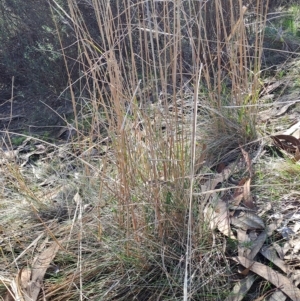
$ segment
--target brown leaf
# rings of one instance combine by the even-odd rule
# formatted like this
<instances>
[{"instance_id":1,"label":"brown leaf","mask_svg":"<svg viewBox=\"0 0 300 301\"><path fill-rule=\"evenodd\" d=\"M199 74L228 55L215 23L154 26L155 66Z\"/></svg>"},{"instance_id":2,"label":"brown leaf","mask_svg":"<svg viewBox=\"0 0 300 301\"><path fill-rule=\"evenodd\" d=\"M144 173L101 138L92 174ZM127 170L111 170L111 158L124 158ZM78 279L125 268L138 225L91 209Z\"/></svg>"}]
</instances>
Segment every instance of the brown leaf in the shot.
<instances>
[{"instance_id":1,"label":"brown leaf","mask_svg":"<svg viewBox=\"0 0 300 301\"><path fill-rule=\"evenodd\" d=\"M217 227L220 232L227 236L235 239L235 237L232 232L231 229L229 220L228 209L227 204L223 201L220 200L217 205L215 211L216 215Z\"/></svg>"},{"instance_id":2,"label":"brown leaf","mask_svg":"<svg viewBox=\"0 0 300 301\"><path fill-rule=\"evenodd\" d=\"M300 154L299 145L296 149L296 151L294 157L294 158L296 162L300 160Z\"/></svg>"},{"instance_id":3,"label":"brown leaf","mask_svg":"<svg viewBox=\"0 0 300 301\"><path fill-rule=\"evenodd\" d=\"M217 174L216 177L211 180L206 181L203 185L201 185L202 192L200 194L196 193L192 194L195 195L201 195L205 194L206 195L205 198L202 203L205 204L206 204L209 199L212 198L215 193L215 189L218 184L221 183L229 178L232 172L232 166L227 166L222 172L221 174Z\"/></svg>"},{"instance_id":4,"label":"brown leaf","mask_svg":"<svg viewBox=\"0 0 300 301\"><path fill-rule=\"evenodd\" d=\"M234 189L233 200L233 205L235 206L239 206L239 205L242 200L244 196L244 190L242 186L243 186L246 180L244 179L243 179L238 183L238 187L239 185L240 187Z\"/></svg>"},{"instance_id":5,"label":"brown leaf","mask_svg":"<svg viewBox=\"0 0 300 301\"><path fill-rule=\"evenodd\" d=\"M229 222L228 207L226 203L218 197L217 204L215 205L209 204L205 207L204 211L204 215L205 221L209 223L212 230L216 228L222 233L227 236L233 239L237 239L236 238L231 230L230 224Z\"/></svg>"},{"instance_id":6,"label":"brown leaf","mask_svg":"<svg viewBox=\"0 0 300 301\"><path fill-rule=\"evenodd\" d=\"M14 301L18 299L14 297L16 296L13 296L11 289L9 288L5 285L7 289L5 293L4 298L3 300L6 301ZM19 300L21 301L20 297Z\"/></svg>"},{"instance_id":7,"label":"brown leaf","mask_svg":"<svg viewBox=\"0 0 300 301\"><path fill-rule=\"evenodd\" d=\"M216 167L216 171L219 173L220 173L226 168L226 164L223 162L219 163Z\"/></svg>"},{"instance_id":8,"label":"brown leaf","mask_svg":"<svg viewBox=\"0 0 300 301\"><path fill-rule=\"evenodd\" d=\"M251 241L248 235L246 230L238 229L237 230L238 248L238 254L239 256L243 256L248 258L248 254L250 253L250 249L246 247Z\"/></svg>"},{"instance_id":9,"label":"brown leaf","mask_svg":"<svg viewBox=\"0 0 300 301\"><path fill-rule=\"evenodd\" d=\"M243 199L243 192L241 192L239 191L238 193L239 188L237 188L233 196L233 205L235 206L239 206L241 202Z\"/></svg>"},{"instance_id":10,"label":"brown leaf","mask_svg":"<svg viewBox=\"0 0 300 301\"><path fill-rule=\"evenodd\" d=\"M267 266L257 262L254 262L244 257L240 256L232 258L232 259L247 268L249 267L250 270L258 275L262 277L271 283L276 287L281 289L284 293L294 301L299 301L300 299L300 290L286 277L279 273L275 271L271 268Z\"/></svg>"},{"instance_id":11,"label":"brown leaf","mask_svg":"<svg viewBox=\"0 0 300 301\"><path fill-rule=\"evenodd\" d=\"M17 282L22 289L24 297L26 301L33 301L37 300L42 284L45 273L56 254L59 249L59 245L54 241L51 246L43 251L40 255L36 257L34 261L30 272L28 269L21 270L18 276Z\"/></svg>"},{"instance_id":12,"label":"brown leaf","mask_svg":"<svg viewBox=\"0 0 300 301\"><path fill-rule=\"evenodd\" d=\"M295 154L297 148L300 146L300 140L290 135L276 135L271 137L273 140L275 145L279 148L289 153Z\"/></svg>"},{"instance_id":13,"label":"brown leaf","mask_svg":"<svg viewBox=\"0 0 300 301\"><path fill-rule=\"evenodd\" d=\"M203 165L205 161L206 153L205 151L207 147L206 144L203 144L202 146L202 150L199 152L201 153L200 157L197 158L195 162L195 168L194 166L195 173L198 173L200 169Z\"/></svg>"},{"instance_id":14,"label":"brown leaf","mask_svg":"<svg viewBox=\"0 0 300 301\"><path fill-rule=\"evenodd\" d=\"M245 183L243 187L243 199L244 199L243 203L247 208L254 209L255 207L254 202L253 204L253 199L250 190L250 186L251 178L249 178Z\"/></svg>"},{"instance_id":15,"label":"brown leaf","mask_svg":"<svg viewBox=\"0 0 300 301\"><path fill-rule=\"evenodd\" d=\"M249 274L250 270L254 263L254 261L249 267L245 269L241 272L239 273L245 276L247 276Z\"/></svg>"},{"instance_id":16,"label":"brown leaf","mask_svg":"<svg viewBox=\"0 0 300 301\"><path fill-rule=\"evenodd\" d=\"M16 280L16 284L18 285L20 289L19 290L24 298L25 301L32 301L32 298L27 294L26 289L29 282L30 284L31 278L31 269L29 268L22 268L19 273Z\"/></svg>"},{"instance_id":17,"label":"brown leaf","mask_svg":"<svg viewBox=\"0 0 300 301\"><path fill-rule=\"evenodd\" d=\"M249 173L250 178L252 178L253 174L252 165L251 158L248 152L244 150L244 149L241 145L240 147L241 151L245 160L247 166L247 170Z\"/></svg>"},{"instance_id":18,"label":"brown leaf","mask_svg":"<svg viewBox=\"0 0 300 301\"><path fill-rule=\"evenodd\" d=\"M278 256L276 252L276 250L271 247L267 248L265 248L261 250L260 251L261 254L273 263L278 267L284 272L287 274L288 272L288 268L283 260L281 260Z\"/></svg>"},{"instance_id":19,"label":"brown leaf","mask_svg":"<svg viewBox=\"0 0 300 301\"><path fill-rule=\"evenodd\" d=\"M233 196L233 205L235 206L239 206L240 202L244 199L243 203L247 208L254 209L255 207L252 196L250 190L250 186L251 178L247 179L242 179L239 183L238 185L243 187L237 188L235 190Z\"/></svg>"},{"instance_id":20,"label":"brown leaf","mask_svg":"<svg viewBox=\"0 0 300 301\"><path fill-rule=\"evenodd\" d=\"M253 260L258 253L261 249L263 245L267 238L267 234L265 231L261 233L253 243L252 246L251 251L247 257L248 259Z\"/></svg>"}]
</instances>

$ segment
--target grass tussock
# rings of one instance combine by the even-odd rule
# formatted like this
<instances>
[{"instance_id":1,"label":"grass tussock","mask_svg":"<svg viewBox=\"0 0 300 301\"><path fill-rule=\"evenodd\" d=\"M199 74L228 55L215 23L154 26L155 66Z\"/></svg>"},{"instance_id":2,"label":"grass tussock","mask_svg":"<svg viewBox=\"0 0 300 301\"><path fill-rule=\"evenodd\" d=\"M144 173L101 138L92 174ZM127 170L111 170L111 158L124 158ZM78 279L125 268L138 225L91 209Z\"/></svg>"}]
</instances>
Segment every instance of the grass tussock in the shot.
<instances>
[{"instance_id":1,"label":"grass tussock","mask_svg":"<svg viewBox=\"0 0 300 301\"><path fill-rule=\"evenodd\" d=\"M92 12L95 19L92 27L83 13L83 7L76 1L68 1L68 11L63 10L58 1L49 1L53 11L59 11L68 21L76 37L80 70L78 81L83 90L78 95L70 78L69 88L75 114L74 123L68 122L69 129L68 144L58 146L50 143L46 144L48 155L36 165L30 163L19 168L18 162L7 162L10 186L6 187L5 196L18 192L17 205L12 208L10 203L1 203L2 211L6 210L6 221L11 224L21 210L28 219L28 224L14 231L22 235L21 241L16 238L3 251L6 267L13 275L19 268L18 264L10 265L9 253L18 257L33 234L30 229L36 227L35 234L44 235L43 244L48 240L57 240L61 246L52 270L46 273L44 296L50 300L224 300L231 289L232 272L225 252L229 247L220 235L213 236L212 230L204 221L200 207L202 197L192 197L192 192L198 184L194 181L195 171L205 165L205 155L214 162L257 139L255 126L259 87L260 65L268 2L257 0L253 7L244 7L241 1L144 1L89 1L84 8ZM31 254L27 253L15 262L29 262Z\"/></svg>"}]
</instances>

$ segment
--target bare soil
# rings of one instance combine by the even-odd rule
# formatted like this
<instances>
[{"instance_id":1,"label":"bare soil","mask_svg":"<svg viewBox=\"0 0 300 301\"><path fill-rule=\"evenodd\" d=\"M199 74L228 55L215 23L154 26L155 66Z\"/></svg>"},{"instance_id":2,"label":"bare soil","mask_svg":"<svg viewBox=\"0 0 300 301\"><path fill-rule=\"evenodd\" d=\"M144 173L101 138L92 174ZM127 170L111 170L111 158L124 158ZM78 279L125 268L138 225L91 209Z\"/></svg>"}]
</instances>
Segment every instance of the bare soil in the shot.
<instances>
[{"instance_id":1,"label":"bare soil","mask_svg":"<svg viewBox=\"0 0 300 301\"><path fill-rule=\"evenodd\" d=\"M0 134L2 137L6 134L5 131L9 132L11 137L17 137L15 133L32 136L47 138L55 138L57 134L66 124L66 120L70 120L73 115L73 109L71 101L66 99L58 98L54 95L44 98L37 96L22 98L24 97L17 97L12 102L10 98L0 100L0 128L2 131Z\"/></svg>"}]
</instances>

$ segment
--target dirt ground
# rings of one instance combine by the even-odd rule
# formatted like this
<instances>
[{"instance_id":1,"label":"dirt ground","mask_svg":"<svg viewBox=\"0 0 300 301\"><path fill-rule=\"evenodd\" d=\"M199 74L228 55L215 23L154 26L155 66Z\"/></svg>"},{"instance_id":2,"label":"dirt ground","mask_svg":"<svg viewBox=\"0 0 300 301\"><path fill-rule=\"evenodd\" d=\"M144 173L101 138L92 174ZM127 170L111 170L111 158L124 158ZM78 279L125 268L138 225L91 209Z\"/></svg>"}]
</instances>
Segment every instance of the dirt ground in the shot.
<instances>
[{"instance_id":1,"label":"dirt ground","mask_svg":"<svg viewBox=\"0 0 300 301\"><path fill-rule=\"evenodd\" d=\"M4 94L0 84L0 137L8 137L7 133L9 132L9 137L14 138L11 144L18 144L18 134L38 137L44 139L56 139L59 134L67 124L66 121L71 121L73 116L73 107L70 98L66 97L59 97L53 94L45 97L40 95L33 95L30 91L30 87L18 87L14 93L13 101L11 101L10 89L9 86ZM290 76L289 84L287 80L278 85L280 79L276 74L284 74L289 73L293 69L296 71L300 67L289 65L297 60L299 45L295 41L285 40L284 43L274 43L274 39L269 40L265 37L265 49L262 58L262 69L268 70L268 79L265 84L265 88L275 83L276 88L264 92L272 93L275 99L279 94L282 101L287 100L292 101L299 98L299 90L295 85L290 83L296 81ZM293 52L286 51L284 47ZM299 76L297 73L293 75Z\"/></svg>"},{"instance_id":2,"label":"dirt ground","mask_svg":"<svg viewBox=\"0 0 300 301\"><path fill-rule=\"evenodd\" d=\"M6 135L5 131L9 132L11 137L17 137L16 133L25 135L42 137L43 138L56 137L57 133L66 125L65 119L71 120L73 111L72 103L70 100L59 98L53 95L44 99L44 98L38 96L25 98L17 96L12 102L10 98L0 100L0 127L1 131L0 136L2 137Z\"/></svg>"}]
</instances>

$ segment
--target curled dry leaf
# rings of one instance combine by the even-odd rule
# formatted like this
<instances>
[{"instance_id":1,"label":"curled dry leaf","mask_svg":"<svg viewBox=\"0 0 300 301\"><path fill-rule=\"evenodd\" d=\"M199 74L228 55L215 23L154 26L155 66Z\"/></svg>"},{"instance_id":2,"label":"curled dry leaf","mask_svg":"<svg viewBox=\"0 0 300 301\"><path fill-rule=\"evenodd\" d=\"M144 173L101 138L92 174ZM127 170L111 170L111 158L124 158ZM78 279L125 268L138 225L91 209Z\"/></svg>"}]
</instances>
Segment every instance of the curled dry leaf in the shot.
<instances>
[{"instance_id":1,"label":"curled dry leaf","mask_svg":"<svg viewBox=\"0 0 300 301\"><path fill-rule=\"evenodd\" d=\"M243 200L244 205L248 208L253 209L255 208L255 205L254 205L252 196L250 190L250 186L251 178L249 178L245 183L243 186L243 196L244 202Z\"/></svg>"},{"instance_id":2,"label":"curled dry leaf","mask_svg":"<svg viewBox=\"0 0 300 301\"><path fill-rule=\"evenodd\" d=\"M284 238L288 240L295 235L294 231L289 227L285 226L284 227L278 228L277 231L280 232L283 237Z\"/></svg>"},{"instance_id":3,"label":"curled dry leaf","mask_svg":"<svg viewBox=\"0 0 300 301\"><path fill-rule=\"evenodd\" d=\"M51 246L43 251L41 254L36 257L33 263L31 270L25 269L20 272L17 278L18 283L20 288L22 288L23 296L26 301L33 301L37 300L42 284L44 276L51 262L55 258L56 254L59 249L59 245L54 241Z\"/></svg>"},{"instance_id":4,"label":"curled dry leaf","mask_svg":"<svg viewBox=\"0 0 300 301\"><path fill-rule=\"evenodd\" d=\"M260 204L259 213L258 211L258 216L260 216L261 217L265 215L265 213L271 210L272 210L272 206L271 202L263 202Z\"/></svg>"},{"instance_id":5,"label":"curled dry leaf","mask_svg":"<svg viewBox=\"0 0 300 301\"><path fill-rule=\"evenodd\" d=\"M233 199L232 202L234 206L239 206L241 202L243 199L244 195L243 188L242 186L244 185L244 181L243 180L238 183L239 184L237 185L242 187L238 187L234 189L234 193L232 199Z\"/></svg>"},{"instance_id":6,"label":"curled dry leaf","mask_svg":"<svg viewBox=\"0 0 300 301\"><path fill-rule=\"evenodd\" d=\"M247 179L243 179L242 181L240 181L238 185L242 187L240 187L236 188L233 197L233 205L235 206L239 206L240 203L243 199L243 203L247 208L251 209L254 209L255 207L251 193L250 188L251 178Z\"/></svg>"},{"instance_id":7,"label":"curled dry leaf","mask_svg":"<svg viewBox=\"0 0 300 301\"><path fill-rule=\"evenodd\" d=\"M251 158L248 152L240 145L240 148L246 163L247 169L247 170L249 173L250 179L253 175L253 172Z\"/></svg>"},{"instance_id":8,"label":"curled dry leaf","mask_svg":"<svg viewBox=\"0 0 300 301\"><path fill-rule=\"evenodd\" d=\"M298 233L298 232L300 229L300 222L296 221L298 222L295 222L293 229L292 229L294 233Z\"/></svg>"},{"instance_id":9,"label":"curled dry leaf","mask_svg":"<svg viewBox=\"0 0 300 301\"><path fill-rule=\"evenodd\" d=\"M267 226L267 233L268 237L272 236L275 230L276 230L280 227L282 220L282 218L276 220L275 221L268 225Z\"/></svg>"},{"instance_id":10,"label":"curled dry leaf","mask_svg":"<svg viewBox=\"0 0 300 301\"><path fill-rule=\"evenodd\" d=\"M275 146L276 146L280 149L290 154L294 155L294 160L298 161L298 160L300 156L299 154L300 150L300 140L290 135L275 135L271 137L273 139Z\"/></svg>"},{"instance_id":11,"label":"curled dry leaf","mask_svg":"<svg viewBox=\"0 0 300 301\"><path fill-rule=\"evenodd\" d=\"M230 224L229 221L229 216L228 207L226 203L218 197L216 205L209 204L205 207L204 212L204 217L206 222L209 223L211 229L213 230L217 228L220 232L229 237L233 239L237 239L236 238L231 230Z\"/></svg>"}]
</instances>

